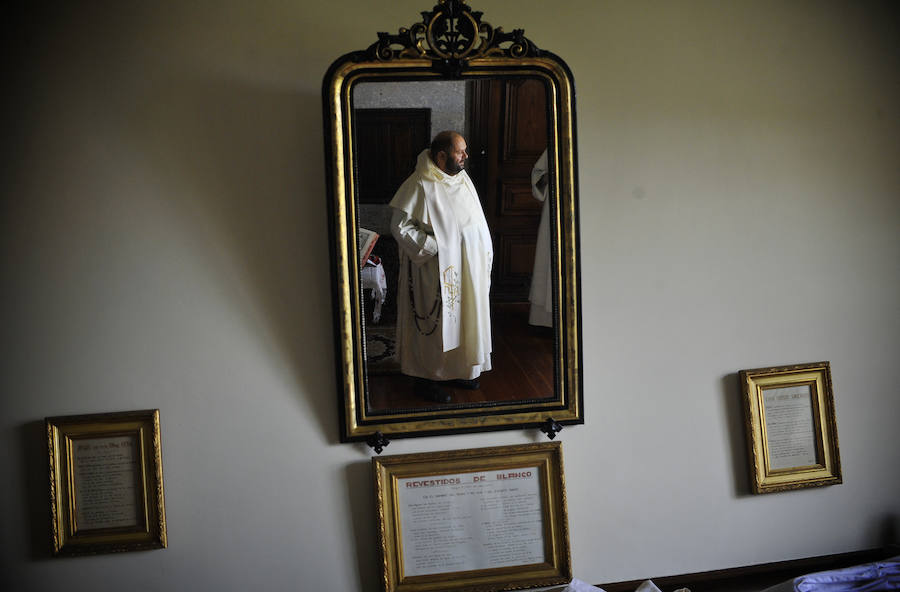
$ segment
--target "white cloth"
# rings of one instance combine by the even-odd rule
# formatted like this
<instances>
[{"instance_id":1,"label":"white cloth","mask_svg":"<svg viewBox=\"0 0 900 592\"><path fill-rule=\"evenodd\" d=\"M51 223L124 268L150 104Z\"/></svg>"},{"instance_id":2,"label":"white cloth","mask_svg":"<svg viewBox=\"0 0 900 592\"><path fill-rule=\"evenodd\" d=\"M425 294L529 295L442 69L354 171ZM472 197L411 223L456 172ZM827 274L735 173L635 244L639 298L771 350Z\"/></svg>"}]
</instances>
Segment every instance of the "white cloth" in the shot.
<instances>
[{"instance_id":1,"label":"white cloth","mask_svg":"<svg viewBox=\"0 0 900 592\"><path fill-rule=\"evenodd\" d=\"M529 298L531 305L529 313L529 324L549 327L553 325L552 302L552 284L551 247L549 223L549 202L547 198L549 191L549 180L548 153L546 148L532 169L531 179L533 196L543 203L536 242L534 263Z\"/></svg>"},{"instance_id":2,"label":"white cloth","mask_svg":"<svg viewBox=\"0 0 900 592\"><path fill-rule=\"evenodd\" d=\"M371 289L374 306L372 322L376 324L380 321L382 306L386 299L387 293L387 284L386 277L382 263L375 264L367 263L361 271L361 279L363 289Z\"/></svg>"},{"instance_id":3,"label":"white cloth","mask_svg":"<svg viewBox=\"0 0 900 592\"><path fill-rule=\"evenodd\" d=\"M440 170L431 160L427 149L418 156L416 170L399 188L390 204L394 210L391 227L399 246L400 260L398 291L398 350L403 374L436 380L471 379L490 369L491 337L489 291L493 253L490 235L476 191L466 172L449 175Z\"/></svg>"},{"instance_id":4,"label":"white cloth","mask_svg":"<svg viewBox=\"0 0 900 592\"><path fill-rule=\"evenodd\" d=\"M564 588L563 588L561 592L605 592L603 589L586 583L576 578L575 578Z\"/></svg>"}]
</instances>

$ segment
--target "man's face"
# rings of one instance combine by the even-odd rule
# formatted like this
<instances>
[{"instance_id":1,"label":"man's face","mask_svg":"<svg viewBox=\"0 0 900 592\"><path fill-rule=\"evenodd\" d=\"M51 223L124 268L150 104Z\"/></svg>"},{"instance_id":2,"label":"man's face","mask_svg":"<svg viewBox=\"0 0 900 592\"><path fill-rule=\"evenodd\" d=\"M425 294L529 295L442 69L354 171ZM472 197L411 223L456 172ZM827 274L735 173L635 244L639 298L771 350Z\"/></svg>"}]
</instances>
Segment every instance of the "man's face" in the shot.
<instances>
[{"instance_id":1,"label":"man's face","mask_svg":"<svg viewBox=\"0 0 900 592\"><path fill-rule=\"evenodd\" d=\"M465 139L459 135L454 136L452 147L450 151L447 155L444 167L444 172L451 175L456 175L465 168L466 161L468 157L467 146Z\"/></svg>"}]
</instances>

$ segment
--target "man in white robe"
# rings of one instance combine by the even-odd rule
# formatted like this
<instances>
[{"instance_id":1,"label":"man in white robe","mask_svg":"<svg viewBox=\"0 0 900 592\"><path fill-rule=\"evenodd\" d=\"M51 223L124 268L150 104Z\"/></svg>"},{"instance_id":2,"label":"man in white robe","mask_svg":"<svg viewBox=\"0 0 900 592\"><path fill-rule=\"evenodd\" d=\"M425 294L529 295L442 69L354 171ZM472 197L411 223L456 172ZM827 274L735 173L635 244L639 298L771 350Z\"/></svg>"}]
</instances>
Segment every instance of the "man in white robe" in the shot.
<instances>
[{"instance_id":1,"label":"man in white robe","mask_svg":"<svg viewBox=\"0 0 900 592\"><path fill-rule=\"evenodd\" d=\"M429 148L420 153L414 173L401 185L390 203L393 210L391 229L399 247L400 260L397 299L397 347L403 373L416 378L416 393L423 398L442 403L450 402L450 396L440 383L471 389L478 388L478 376L491 368L490 278L493 256L490 234L476 190L464 168L468 154L465 140L458 132L446 131L438 134Z\"/></svg>"}]
</instances>

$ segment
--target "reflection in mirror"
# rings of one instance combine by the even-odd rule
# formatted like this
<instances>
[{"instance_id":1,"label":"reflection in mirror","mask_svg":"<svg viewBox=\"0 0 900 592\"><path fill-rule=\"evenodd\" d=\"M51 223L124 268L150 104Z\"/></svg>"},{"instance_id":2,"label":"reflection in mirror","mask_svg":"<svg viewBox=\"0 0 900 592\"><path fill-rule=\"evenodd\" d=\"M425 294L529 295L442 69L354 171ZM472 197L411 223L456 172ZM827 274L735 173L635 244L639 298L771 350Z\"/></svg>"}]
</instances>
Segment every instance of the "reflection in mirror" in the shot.
<instances>
[{"instance_id":1,"label":"reflection in mirror","mask_svg":"<svg viewBox=\"0 0 900 592\"><path fill-rule=\"evenodd\" d=\"M547 88L541 80L529 78L438 81L360 82L352 90L355 131L355 160L361 279L360 306L365 344L366 404L371 414L389 414L399 410L508 404L552 398L554 391L553 299L549 221L547 146ZM444 129L458 131L468 151L464 171L444 170L427 149L433 138ZM441 230L449 224L460 246L455 258ZM443 226L432 219L443 212ZM459 284L437 278L457 277Z\"/></svg>"}]
</instances>

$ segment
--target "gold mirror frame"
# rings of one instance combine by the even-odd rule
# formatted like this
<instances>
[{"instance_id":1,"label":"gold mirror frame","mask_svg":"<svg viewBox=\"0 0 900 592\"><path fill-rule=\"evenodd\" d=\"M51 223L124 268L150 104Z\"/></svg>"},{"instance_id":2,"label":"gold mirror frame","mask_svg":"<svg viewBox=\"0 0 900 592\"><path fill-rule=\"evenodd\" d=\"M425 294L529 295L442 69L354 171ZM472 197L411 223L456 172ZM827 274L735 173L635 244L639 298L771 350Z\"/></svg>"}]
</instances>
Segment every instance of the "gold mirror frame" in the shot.
<instances>
[{"instance_id":1,"label":"gold mirror frame","mask_svg":"<svg viewBox=\"0 0 900 592\"><path fill-rule=\"evenodd\" d=\"M584 423L581 362L581 329L574 80L568 66L554 54L538 49L519 29L509 33L481 21L481 13L472 11L463 0L440 0L431 12L422 12L423 21L392 35L378 32L378 41L365 50L346 54L333 63L324 77L323 94L327 184L330 203L330 227L338 382L340 402L342 442L365 440L378 452L394 437L546 426L545 430L551 439L563 424ZM548 148L550 175L552 266L554 301L554 391L551 397L535 401L432 408L375 414L367 406L366 369L357 238L358 214L356 202L354 136L352 93L356 83L379 81L477 80L487 78L527 78L543 80L547 90Z\"/></svg>"}]
</instances>

